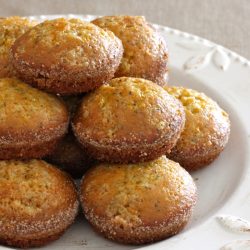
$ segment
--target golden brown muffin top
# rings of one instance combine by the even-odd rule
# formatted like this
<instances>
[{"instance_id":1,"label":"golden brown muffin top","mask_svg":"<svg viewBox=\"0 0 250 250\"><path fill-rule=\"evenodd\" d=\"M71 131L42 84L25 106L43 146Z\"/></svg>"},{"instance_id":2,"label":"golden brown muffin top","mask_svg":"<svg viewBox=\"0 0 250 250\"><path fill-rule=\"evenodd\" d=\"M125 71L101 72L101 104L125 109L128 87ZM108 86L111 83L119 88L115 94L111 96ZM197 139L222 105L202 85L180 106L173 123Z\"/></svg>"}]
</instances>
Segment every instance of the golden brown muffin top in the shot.
<instances>
[{"instance_id":1,"label":"golden brown muffin top","mask_svg":"<svg viewBox=\"0 0 250 250\"><path fill-rule=\"evenodd\" d=\"M13 17L9 17L1 19L0 20L0 56L7 55L9 52L10 47L11 47L15 40L36 24L36 23L25 18L20 17L16 16L11 16Z\"/></svg>"},{"instance_id":2,"label":"golden brown muffin top","mask_svg":"<svg viewBox=\"0 0 250 250\"><path fill-rule=\"evenodd\" d=\"M31 21L25 18L20 17L16 16L11 16L13 17L9 17L0 19L0 77L6 77L6 76L11 74L10 70L11 71L9 63L9 51L15 40L36 24L34 21Z\"/></svg>"},{"instance_id":3,"label":"golden brown muffin top","mask_svg":"<svg viewBox=\"0 0 250 250\"><path fill-rule=\"evenodd\" d=\"M88 69L88 71L97 70L101 63L101 60L108 61L115 57L117 50L122 50L122 46L120 41L112 32L104 30L90 23L77 19L69 19L59 18L57 19L45 21L34 27L17 40L14 56L26 62L32 62L32 67L45 68L49 67L53 68L59 65L64 68L71 67L79 67Z\"/></svg>"},{"instance_id":4,"label":"golden brown muffin top","mask_svg":"<svg viewBox=\"0 0 250 250\"><path fill-rule=\"evenodd\" d=\"M60 101L57 97L33 88L17 79L13 78L2 78L0 81L0 135L1 139L0 143L4 143L13 141L17 141L20 139L27 140L23 137L25 134L32 137L37 136L36 139L39 140L39 136L43 136L43 132L45 132L52 135L57 133L56 129L68 122L68 113L66 108L62 101Z\"/></svg>"},{"instance_id":5,"label":"golden brown muffin top","mask_svg":"<svg viewBox=\"0 0 250 250\"><path fill-rule=\"evenodd\" d=\"M150 226L159 224L163 221L168 221L171 217L179 215L192 208L196 201L196 187L190 175L176 163L163 156L153 161L137 164L122 165L114 164L100 164L89 170L83 180L81 188L82 194L82 201L85 205L85 209L91 211L91 214L109 219L126 224L136 226Z\"/></svg>"},{"instance_id":6,"label":"golden brown muffin top","mask_svg":"<svg viewBox=\"0 0 250 250\"><path fill-rule=\"evenodd\" d=\"M27 233L33 230L41 230L46 221L52 227L59 223L54 220L59 218L64 221L63 214L66 218L68 210L77 209L77 193L74 185L71 179L65 174L51 165L43 161L39 160L19 161L12 160L10 161L0 161L0 229L1 227L1 221L5 227L11 227L17 223L19 226L19 230L22 230ZM36 228L34 228L27 222L31 221L36 224Z\"/></svg>"},{"instance_id":7,"label":"golden brown muffin top","mask_svg":"<svg viewBox=\"0 0 250 250\"><path fill-rule=\"evenodd\" d=\"M144 79L136 78L123 77L113 79L108 83L84 97L73 122L74 129L80 133L84 138L92 140L93 142L106 144L127 143L133 142L133 144L148 143L152 143L166 136L170 138L176 133L176 129L180 129L179 123L183 123L184 113L182 105L162 88L153 82Z\"/></svg>"},{"instance_id":8,"label":"golden brown muffin top","mask_svg":"<svg viewBox=\"0 0 250 250\"><path fill-rule=\"evenodd\" d=\"M104 16L91 22L104 29L110 30L119 38L120 38L123 44L124 50L122 61L118 70L116 73L116 76L127 76L140 77L145 78L151 80L156 80L156 78L165 74L167 69L167 58L168 60L167 48L163 39L159 35L146 21L145 17L141 16ZM159 70L165 72L158 72Z\"/></svg>"},{"instance_id":9,"label":"golden brown muffin top","mask_svg":"<svg viewBox=\"0 0 250 250\"><path fill-rule=\"evenodd\" d=\"M214 146L219 147L224 147L227 141L230 129L230 123L228 114L220 108L218 104L203 93L194 90L181 87L165 87L168 93L174 96L181 101L184 107L186 115L186 121L185 126L180 138L177 143L176 146L181 153L182 150L186 151L188 149L189 152L197 151L203 152Z\"/></svg>"}]
</instances>

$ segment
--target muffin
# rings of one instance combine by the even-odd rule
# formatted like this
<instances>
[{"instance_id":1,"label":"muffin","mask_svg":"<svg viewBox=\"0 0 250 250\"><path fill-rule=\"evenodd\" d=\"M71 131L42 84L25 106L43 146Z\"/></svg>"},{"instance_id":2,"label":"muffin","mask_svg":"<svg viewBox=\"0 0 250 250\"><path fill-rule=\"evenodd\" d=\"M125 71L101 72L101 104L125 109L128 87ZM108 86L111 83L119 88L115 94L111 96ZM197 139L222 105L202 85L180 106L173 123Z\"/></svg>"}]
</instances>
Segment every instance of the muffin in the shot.
<instances>
[{"instance_id":1,"label":"muffin","mask_svg":"<svg viewBox=\"0 0 250 250\"><path fill-rule=\"evenodd\" d=\"M121 39L124 49L123 57L120 65L114 76L119 77L125 76L144 78L155 82L161 85L167 84L168 76L168 50L164 40L145 19L143 16L104 16L91 22L106 30L112 31L117 37Z\"/></svg>"},{"instance_id":2,"label":"muffin","mask_svg":"<svg viewBox=\"0 0 250 250\"><path fill-rule=\"evenodd\" d=\"M222 110L216 102L209 98L204 94L191 89L180 87L165 87L168 93L179 99L182 103L184 107L186 115L186 121L184 129L177 143L174 148L172 148L170 153L167 153L167 157L175 161L179 162L182 167L189 171L193 171L201 168L212 162L223 150L228 142L230 131L230 123L228 115L224 110Z\"/></svg>"},{"instance_id":3,"label":"muffin","mask_svg":"<svg viewBox=\"0 0 250 250\"><path fill-rule=\"evenodd\" d=\"M42 246L59 238L73 222L78 212L78 200L76 188L71 179L64 173L43 161L39 160L19 161L12 160L10 161L0 161L0 244L21 248L25 248Z\"/></svg>"},{"instance_id":4,"label":"muffin","mask_svg":"<svg viewBox=\"0 0 250 250\"><path fill-rule=\"evenodd\" d=\"M185 122L185 115L184 110L180 102L175 98L170 95L161 87L150 81L138 78L121 77L113 79L108 83L84 97L80 106L72 122L73 130L75 134L82 146L90 156L100 161L104 161L116 163L128 163L148 161L156 158L162 155L173 147L178 139Z\"/></svg>"},{"instance_id":5,"label":"muffin","mask_svg":"<svg viewBox=\"0 0 250 250\"><path fill-rule=\"evenodd\" d=\"M61 141L57 146L55 150L52 153L52 154L46 157L46 160L51 163L56 165L56 166L70 174L73 178L77 179L82 177L87 170L93 164L91 158L90 160L86 153L81 147L71 131L61 140Z\"/></svg>"},{"instance_id":6,"label":"muffin","mask_svg":"<svg viewBox=\"0 0 250 250\"><path fill-rule=\"evenodd\" d=\"M23 34L33 26L35 25L35 22L28 20L28 19L16 16L11 16L13 17L1 18L0 21L0 78L16 76L13 68L10 63L9 56L9 52L11 47L17 38Z\"/></svg>"},{"instance_id":7,"label":"muffin","mask_svg":"<svg viewBox=\"0 0 250 250\"><path fill-rule=\"evenodd\" d=\"M55 96L45 93L30 86L14 78L2 78L0 81L0 160L15 159L40 158L52 152L60 139L66 134L69 120L67 109L63 102Z\"/></svg>"},{"instance_id":8,"label":"muffin","mask_svg":"<svg viewBox=\"0 0 250 250\"><path fill-rule=\"evenodd\" d=\"M68 132L56 147L54 151L49 156L45 157L45 160L51 163L56 165L56 166L70 174L73 178L78 179L76 178L81 178L88 168L92 165L92 161L80 146L73 133L70 128ZM71 117L73 116L82 98L81 96L64 96L63 99L67 107Z\"/></svg>"},{"instance_id":9,"label":"muffin","mask_svg":"<svg viewBox=\"0 0 250 250\"><path fill-rule=\"evenodd\" d=\"M119 242L129 244L140 244L149 243L164 239L178 233L187 223L192 213L196 200L196 186L190 175L178 164L163 156L153 161L134 165L102 164L98 165L88 171L81 183L81 191L80 198L85 215L95 230L107 238Z\"/></svg>"},{"instance_id":10,"label":"muffin","mask_svg":"<svg viewBox=\"0 0 250 250\"><path fill-rule=\"evenodd\" d=\"M121 41L110 31L106 31L90 23L77 19L68 19L60 18L58 19L46 21L34 27L19 38L14 44L11 49L11 60L20 78L24 80L32 85L50 92L65 95L76 94L89 91L101 85L113 77L122 57L123 49Z\"/></svg>"}]
</instances>

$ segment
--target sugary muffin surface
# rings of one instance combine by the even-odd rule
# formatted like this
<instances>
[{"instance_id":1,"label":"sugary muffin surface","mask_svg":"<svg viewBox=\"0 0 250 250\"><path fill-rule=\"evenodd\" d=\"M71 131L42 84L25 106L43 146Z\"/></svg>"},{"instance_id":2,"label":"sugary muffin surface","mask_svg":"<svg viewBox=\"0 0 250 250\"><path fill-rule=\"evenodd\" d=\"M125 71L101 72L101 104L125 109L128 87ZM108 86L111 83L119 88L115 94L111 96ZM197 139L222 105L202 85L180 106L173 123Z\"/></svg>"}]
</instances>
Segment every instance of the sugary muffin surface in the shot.
<instances>
[{"instance_id":1,"label":"sugary muffin surface","mask_svg":"<svg viewBox=\"0 0 250 250\"><path fill-rule=\"evenodd\" d=\"M164 85L164 80L167 76L168 68L167 70L168 52L166 44L159 34L155 31L153 27L147 23L145 17L141 16L104 16L93 21L93 23L104 29L112 31L122 41L124 48L124 52L122 61L116 74L116 77L125 76L139 77L151 80Z\"/></svg>"},{"instance_id":2,"label":"sugary muffin surface","mask_svg":"<svg viewBox=\"0 0 250 250\"><path fill-rule=\"evenodd\" d=\"M36 24L36 22L28 20L28 19L16 16L11 16L13 17L1 18L0 21L0 78L5 77L14 76L15 74L14 70L10 64L9 57L10 48L18 37L19 37Z\"/></svg>"},{"instance_id":3,"label":"sugary muffin surface","mask_svg":"<svg viewBox=\"0 0 250 250\"><path fill-rule=\"evenodd\" d=\"M88 185L83 186L86 196L92 200L90 196L95 194L95 198L98 202L94 207L94 211L101 214L104 213L111 218L129 224L131 219L133 223L150 225L155 223L170 216L180 209L182 211L192 206L193 202L191 197L195 197L196 190L192 178L176 163L163 156L153 161L137 164L123 165L101 164L90 170L84 182L88 182ZM150 221L153 216L155 221ZM157 213L151 213L157 209ZM97 205L101 204L104 206Z\"/></svg>"},{"instance_id":4,"label":"sugary muffin surface","mask_svg":"<svg viewBox=\"0 0 250 250\"><path fill-rule=\"evenodd\" d=\"M76 193L73 182L65 174L43 161L36 160L22 161L12 161L0 161L0 223L8 229L13 229L15 226L15 221L19 226L20 231L18 234L26 233L44 231L42 227L48 226L48 230L53 230L53 226L57 226L58 221L53 222L53 218L62 216L71 216L66 212L77 208L77 204ZM28 221L33 222L37 221L38 225L28 226ZM46 225L46 220L51 220L51 224ZM3 234L2 229L0 233ZM60 218L64 221L63 217Z\"/></svg>"},{"instance_id":5,"label":"sugary muffin surface","mask_svg":"<svg viewBox=\"0 0 250 250\"><path fill-rule=\"evenodd\" d=\"M168 156L172 159L179 162L184 167L189 170L195 170L213 161L225 147L228 141L230 132L230 122L228 114L223 110L219 106L216 102L202 93L194 90L181 87L164 87L167 91L181 101L184 107L186 115L186 121L184 129L176 145Z\"/></svg>"},{"instance_id":6,"label":"sugary muffin surface","mask_svg":"<svg viewBox=\"0 0 250 250\"><path fill-rule=\"evenodd\" d=\"M60 18L46 21L34 27L18 39L11 48L11 61L20 78L32 85L50 92L63 95L80 94L94 89L112 78L121 60L123 49L121 42L111 31L105 31L94 24L83 21L79 19L69 19Z\"/></svg>"},{"instance_id":7,"label":"sugary muffin surface","mask_svg":"<svg viewBox=\"0 0 250 250\"><path fill-rule=\"evenodd\" d=\"M78 19L71 19L67 20L61 17L60 19L44 22L35 27L25 36L24 43L17 48L17 51L20 57L25 56L26 51L32 50L40 53L37 54L33 53L37 63L47 65L48 61L52 64L59 64L73 66L82 65L86 67L96 67L92 59L96 57L97 53L101 57L103 54L106 58L107 51L110 52L110 42L112 43L115 38L114 34L111 32L107 32L90 23L82 21ZM48 55L50 48L53 52L48 60Z\"/></svg>"},{"instance_id":8,"label":"sugary muffin surface","mask_svg":"<svg viewBox=\"0 0 250 250\"><path fill-rule=\"evenodd\" d=\"M0 161L0 191L1 189L0 210L1 218L10 212L16 211L16 213L25 217L26 215L31 216L36 216L44 212L43 216L46 217L49 213L46 216L46 210L58 208L64 204L64 202L68 202L69 198L65 194L65 198L61 193L60 199L55 199L54 192L58 192L57 190L61 188L65 188L63 181L68 178L62 175L58 177L58 173L45 162L34 160L21 162L19 161Z\"/></svg>"},{"instance_id":9,"label":"sugary muffin surface","mask_svg":"<svg viewBox=\"0 0 250 250\"><path fill-rule=\"evenodd\" d=\"M79 205L76 188L71 178L63 172L43 161L39 160L34 160L20 161L10 160L8 161L0 161L0 244L21 248L28 248L42 246L47 244L59 238L73 222L78 212L78 205Z\"/></svg>"},{"instance_id":10,"label":"sugary muffin surface","mask_svg":"<svg viewBox=\"0 0 250 250\"><path fill-rule=\"evenodd\" d=\"M122 77L111 80L108 84L104 85L94 92L89 94L83 101L80 110L79 123L85 128L84 132L86 137L90 137L97 141L101 140L108 143L111 139L114 144L117 140L125 143L131 140L135 143L151 143L155 141L157 137L161 137L163 134L170 138L174 132L175 133L183 114L181 105L169 95L165 94L162 88L151 82L143 79ZM176 128L173 126L169 127L169 123L176 123ZM93 128L93 118L95 121L95 125ZM170 133L166 135L166 131Z\"/></svg>"},{"instance_id":11,"label":"sugary muffin surface","mask_svg":"<svg viewBox=\"0 0 250 250\"><path fill-rule=\"evenodd\" d=\"M153 161L137 164L120 165L118 164L100 164L90 170L82 180L81 191L81 200L86 217L90 222L96 231L108 238L120 242L134 244L139 244L157 241L165 238L177 233L185 226L191 215L196 201L196 187L190 175L176 163L163 156Z\"/></svg>"},{"instance_id":12,"label":"sugary muffin surface","mask_svg":"<svg viewBox=\"0 0 250 250\"><path fill-rule=\"evenodd\" d=\"M24 141L23 135L32 136L37 132L37 139L39 142L39 136L43 136L57 134L57 129L67 126L68 120L68 114L66 108L62 102L56 97L31 87L19 80L14 78L5 78L0 80L0 130L0 134L4 143L8 141L16 141L22 138ZM46 130L44 134L41 131Z\"/></svg>"},{"instance_id":13,"label":"sugary muffin surface","mask_svg":"<svg viewBox=\"0 0 250 250\"><path fill-rule=\"evenodd\" d=\"M13 17L9 17L0 19L0 55L3 56L8 54L10 48L17 38L23 34L37 23L24 18L16 16L11 16Z\"/></svg>"}]
</instances>

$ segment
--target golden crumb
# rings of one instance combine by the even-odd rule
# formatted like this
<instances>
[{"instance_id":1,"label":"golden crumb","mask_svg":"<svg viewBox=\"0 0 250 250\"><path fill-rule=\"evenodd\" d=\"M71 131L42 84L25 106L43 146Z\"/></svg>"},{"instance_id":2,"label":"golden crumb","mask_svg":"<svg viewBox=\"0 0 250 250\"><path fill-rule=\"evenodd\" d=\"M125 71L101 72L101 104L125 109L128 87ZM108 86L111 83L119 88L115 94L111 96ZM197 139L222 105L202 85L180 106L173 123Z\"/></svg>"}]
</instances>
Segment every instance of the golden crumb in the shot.
<instances>
[{"instance_id":1,"label":"golden crumb","mask_svg":"<svg viewBox=\"0 0 250 250\"><path fill-rule=\"evenodd\" d=\"M0 159L25 158L34 158L43 156L47 154L52 150L59 139L67 132L69 115L63 102L55 96L49 94L36 89L15 78L1 78L0 83Z\"/></svg>"},{"instance_id":2,"label":"golden crumb","mask_svg":"<svg viewBox=\"0 0 250 250\"><path fill-rule=\"evenodd\" d=\"M15 74L14 70L9 60L9 55L10 49L13 44L18 37L19 37L36 24L36 22L28 20L28 19L16 16L13 16L9 17L0 19L0 78L14 76Z\"/></svg>"},{"instance_id":3,"label":"golden crumb","mask_svg":"<svg viewBox=\"0 0 250 250\"><path fill-rule=\"evenodd\" d=\"M228 141L230 130L230 121L227 113L219 107L217 103L208 97L203 93L194 90L181 87L165 87L168 93L174 96L181 101L184 107L186 115L186 121L184 129L176 145L172 150L168 157L178 162L188 170L195 170L205 166L214 160L224 148Z\"/></svg>"},{"instance_id":4,"label":"golden crumb","mask_svg":"<svg viewBox=\"0 0 250 250\"><path fill-rule=\"evenodd\" d=\"M100 164L90 170L82 180L81 191L81 200L86 217L94 227L98 231L108 238L120 242L134 244L139 244L156 241L167 237L178 232L186 223L191 213L196 201L196 188L191 176L176 163L163 156L155 160L139 164L120 165L116 164Z\"/></svg>"},{"instance_id":5,"label":"golden crumb","mask_svg":"<svg viewBox=\"0 0 250 250\"><path fill-rule=\"evenodd\" d=\"M105 31L97 26L79 19L69 19L59 18L52 20L47 20L32 28L17 40L12 47L11 52L12 63L17 71L20 78L35 86L50 92L67 95L74 94L78 94L92 90L112 78L121 60L123 49L121 42L111 31Z\"/></svg>"},{"instance_id":6,"label":"golden crumb","mask_svg":"<svg viewBox=\"0 0 250 250\"><path fill-rule=\"evenodd\" d=\"M182 105L162 88L153 82L139 78L122 77L113 79L108 83L83 98L83 100L73 121L73 126L75 133L82 144L88 148L95 147L96 152L92 155L100 160L109 160L114 159L119 162L127 162L150 159L157 157L165 149L169 150L176 142L185 122L184 111ZM108 150L104 153L100 148L101 152L97 152L99 147ZM118 147L114 153L112 151L114 147ZM157 152L157 156L152 155Z\"/></svg>"},{"instance_id":7,"label":"golden crumb","mask_svg":"<svg viewBox=\"0 0 250 250\"><path fill-rule=\"evenodd\" d=\"M12 246L23 248L35 246L42 246L53 240L57 239L73 222L77 214L78 208L78 203L77 192L73 182L68 176L56 168L43 161L38 160L20 161L10 160L12 161L0 161L0 242Z\"/></svg>"},{"instance_id":8,"label":"golden crumb","mask_svg":"<svg viewBox=\"0 0 250 250\"><path fill-rule=\"evenodd\" d=\"M127 76L145 78L153 81L162 85L166 83L168 69L167 65L168 59L168 51L165 43L163 39L154 29L151 25L149 25L144 16L106 16L93 20L92 22L100 27L113 32L123 42L124 51L122 60L118 70L115 75L116 77Z\"/></svg>"}]
</instances>

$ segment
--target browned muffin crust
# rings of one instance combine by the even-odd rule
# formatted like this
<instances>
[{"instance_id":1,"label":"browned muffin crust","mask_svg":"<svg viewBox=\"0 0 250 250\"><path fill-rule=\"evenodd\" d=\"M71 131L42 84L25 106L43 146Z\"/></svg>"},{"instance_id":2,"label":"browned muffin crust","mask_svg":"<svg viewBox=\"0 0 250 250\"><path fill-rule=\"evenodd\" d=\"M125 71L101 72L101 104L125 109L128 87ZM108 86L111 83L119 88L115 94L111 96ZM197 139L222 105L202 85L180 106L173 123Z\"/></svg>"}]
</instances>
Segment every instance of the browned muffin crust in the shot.
<instances>
[{"instance_id":1,"label":"browned muffin crust","mask_svg":"<svg viewBox=\"0 0 250 250\"><path fill-rule=\"evenodd\" d=\"M153 161L139 164L122 165L100 164L89 170L82 181L80 198L85 215L87 219L97 232L112 240L128 244L143 244L158 241L178 233L185 226L189 219L197 199L196 194L196 187L190 175L176 163L163 156Z\"/></svg>"},{"instance_id":2,"label":"browned muffin crust","mask_svg":"<svg viewBox=\"0 0 250 250\"><path fill-rule=\"evenodd\" d=\"M81 178L88 168L93 164L93 160L89 158L85 151L81 147L79 143L76 139L70 127L67 134L60 142L56 147L54 151L48 156L44 159L53 164L54 164L71 175L74 178ZM81 102L82 96L65 96L61 99L63 99L69 111L71 118L74 115L80 102Z\"/></svg>"},{"instance_id":3,"label":"browned muffin crust","mask_svg":"<svg viewBox=\"0 0 250 250\"><path fill-rule=\"evenodd\" d=\"M67 109L62 101L56 97L33 88L26 84L14 78L2 78L0 81L0 160L15 159L39 158L49 154L53 150L60 139L66 134L69 120Z\"/></svg>"},{"instance_id":4,"label":"browned muffin crust","mask_svg":"<svg viewBox=\"0 0 250 250\"><path fill-rule=\"evenodd\" d=\"M0 161L0 244L16 247L23 248L42 246L54 240L58 239L73 222L77 214L79 205L76 188L72 180L66 174L45 162L40 160L18 161L10 160L12 161Z\"/></svg>"},{"instance_id":5,"label":"browned muffin crust","mask_svg":"<svg viewBox=\"0 0 250 250\"><path fill-rule=\"evenodd\" d=\"M144 78L155 82L163 86L168 82L168 50L164 40L146 20L144 16L105 16L91 21L100 27L113 32L119 38L120 38L123 44L124 50L123 58L119 67L115 74L115 77L119 77L126 76Z\"/></svg>"},{"instance_id":6,"label":"browned muffin crust","mask_svg":"<svg viewBox=\"0 0 250 250\"><path fill-rule=\"evenodd\" d=\"M62 141L57 145L56 149L52 152L52 154L45 158L50 163L54 164L71 175L73 178L78 179L76 178L81 178L84 174L91 166L93 164L93 160L90 159L86 153L81 147L71 131L62 139Z\"/></svg>"},{"instance_id":7,"label":"browned muffin crust","mask_svg":"<svg viewBox=\"0 0 250 250\"><path fill-rule=\"evenodd\" d=\"M37 87L47 91L64 95L76 94L89 91L99 86L112 78L121 60L123 49L121 41L110 31L105 31L98 27L90 23L77 19L68 19L60 18L58 19L46 21L36 26L16 40L11 50L12 62L19 75L20 78Z\"/></svg>"},{"instance_id":8,"label":"browned muffin crust","mask_svg":"<svg viewBox=\"0 0 250 250\"><path fill-rule=\"evenodd\" d=\"M228 142L230 131L230 121L227 113L219 107L217 103L204 94L191 89L180 87L165 87L166 90L181 101L184 107L186 115L186 121L184 129L175 147L171 149L171 153L167 153L168 157L180 163L180 165L189 171L193 171L201 168L212 162L223 150Z\"/></svg>"},{"instance_id":9,"label":"browned muffin crust","mask_svg":"<svg viewBox=\"0 0 250 250\"><path fill-rule=\"evenodd\" d=\"M16 16L13 16L5 18L0 18L0 78L9 77L15 76L16 74L10 62L9 57L10 48L18 37L19 37L36 24L34 21L31 21L25 18L20 17Z\"/></svg>"},{"instance_id":10,"label":"browned muffin crust","mask_svg":"<svg viewBox=\"0 0 250 250\"><path fill-rule=\"evenodd\" d=\"M114 79L83 98L83 100L72 122L74 132L79 141L90 156L98 160L119 163L126 163L148 161L156 158L162 155L174 146L183 128L185 120L185 116L183 108L179 101L171 96L166 91L156 84L150 81L138 78L133 78L124 77Z\"/></svg>"}]
</instances>

